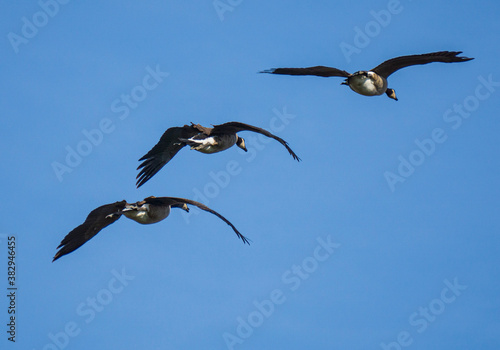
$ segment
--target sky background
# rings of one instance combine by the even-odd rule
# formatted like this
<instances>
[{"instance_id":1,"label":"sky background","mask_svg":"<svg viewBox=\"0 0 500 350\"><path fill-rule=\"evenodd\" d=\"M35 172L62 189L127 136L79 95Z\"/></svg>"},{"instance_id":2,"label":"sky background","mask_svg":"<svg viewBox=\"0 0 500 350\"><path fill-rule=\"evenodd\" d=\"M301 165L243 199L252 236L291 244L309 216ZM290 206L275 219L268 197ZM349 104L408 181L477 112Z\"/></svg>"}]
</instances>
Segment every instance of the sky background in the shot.
<instances>
[{"instance_id":1,"label":"sky background","mask_svg":"<svg viewBox=\"0 0 500 350\"><path fill-rule=\"evenodd\" d=\"M339 1L298 2L260 1L123 1L89 2L43 0L39 1L3 1L0 17L2 79L0 149L3 164L0 242L0 294L7 295L7 237L16 236L16 343L7 340L8 298L0 299L1 349L360 349L498 349L500 345L500 263L499 146L500 48L498 44L500 5L497 1ZM157 141L167 128L193 122L208 126L234 120L262 127L285 139L303 161L297 163L280 144L242 133L251 152L245 153L235 147L211 156L184 149L140 190L135 188L138 161ZM155 225L142 226L123 217L73 253L51 263L60 240L98 206L124 199L132 203L151 195L182 197L202 201L225 216L253 243L244 246L228 226L211 214L173 210L169 218ZM256 73L267 68L325 65L350 71L367 70L392 57L444 50L461 51L474 61L454 64L437 63L400 70L388 79L400 99L360 96L341 84L341 78L277 76ZM136 96L129 105L122 101L124 95ZM228 163L238 170L226 176ZM425 154L416 143L427 145ZM85 135L94 135L92 145Z\"/></svg>"}]
</instances>

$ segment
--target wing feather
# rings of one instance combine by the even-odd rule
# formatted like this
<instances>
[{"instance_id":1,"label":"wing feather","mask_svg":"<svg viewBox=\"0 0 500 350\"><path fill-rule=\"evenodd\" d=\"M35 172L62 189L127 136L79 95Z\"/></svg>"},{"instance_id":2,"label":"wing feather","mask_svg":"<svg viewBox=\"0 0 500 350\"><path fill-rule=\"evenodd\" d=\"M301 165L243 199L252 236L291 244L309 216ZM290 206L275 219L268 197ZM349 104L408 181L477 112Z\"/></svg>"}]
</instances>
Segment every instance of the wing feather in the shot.
<instances>
[{"instance_id":1,"label":"wing feather","mask_svg":"<svg viewBox=\"0 0 500 350\"><path fill-rule=\"evenodd\" d=\"M208 212L216 216L222 220L232 228L233 230L242 241L247 244L250 244L249 240L237 230L235 226L228 220L223 216L217 212L211 209L205 205L199 202L187 199L175 197L149 197L144 199L147 203L155 205L167 205L184 204L188 204L196 206L200 209Z\"/></svg>"},{"instance_id":2,"label":"wing feather","mask_svg":"<svg viewBox=\"0 0 500 350\"><path fill-rule=\"evenodd\" d=\"M92 238L104 228L113 223L120 218L121 214L117 214L110 217L106 216L119 212L125 208L126 202L124 199L123 201L101 206L91 211L87 217L83 224L79 225L66 235L57 248L58 250L53 259L54 261L65 255L70 253L77 249Z\"/></svg>"},{"instance_id":3,"label":"wing feather","mask_svg":"<svg viewBox=\"0 0 500 350\"><path fill-rule=\"evenodd\" d=\"M459 51L456 52L444 51L437 52L415 55L402 56L390 59L382 63L373 69L374 72L386 78L396 71L403 68L414 65L421 65L436 62L452 63L453 62L465 62L473 59L474 58L462 57L456 57L463 52Z\"/></svg>"},{"instance_id":4,"label":"wing feather","mask_svg":"<svg viewBox=\"0 0 500 350\"><path fill-rule=\"evenodd\" d=\"M315 67L299 68L274 68L262 71L260 73L280 74L289 75L311 75L325 77L330 77L334 76L341 77L349 77L350 75L348 72L335 68L323 66L313 66Z\"/></svg>"},{"instance_id":5,"label":"wing feather","mask_svg":"<svg viewBox=\"0 0 500 350\"><path fill-rule=\"evenodd\" d=\"M239 122L229 122L219 125L215 125L212 131L212 134L223 133L236 133L242 131L250 131L255 132L274 139L281 143L288 151L295 160L300 161L300 159L293 151L289 146L288 142L264 129L247 124Z\"/></svg>"},{"instance_id":6,"label":"wing feather","mask_svg":"<svg viewBox=\"0 0 500 350\"><path fill-rule=\"evenodd\" d=\"M158 143L145 155L138 160L143 162L136 168L140 171L136 177L137 180L136 185L138 189L140 187L152 177L178 153L186 144L186 143L180 141L179 138L189 138L197 134L199 131L193 126L184 125L183 127L174 127L167 129L161 137Z\"/></svg>"}]
</instances>

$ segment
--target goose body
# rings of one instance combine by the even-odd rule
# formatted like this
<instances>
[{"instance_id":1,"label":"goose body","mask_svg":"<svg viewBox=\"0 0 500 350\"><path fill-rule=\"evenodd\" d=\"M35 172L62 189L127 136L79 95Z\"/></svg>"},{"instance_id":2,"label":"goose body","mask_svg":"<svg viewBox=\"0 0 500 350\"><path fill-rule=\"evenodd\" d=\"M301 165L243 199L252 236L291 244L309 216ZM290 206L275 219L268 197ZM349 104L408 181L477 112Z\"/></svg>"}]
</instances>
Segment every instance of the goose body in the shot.
<instances>
[{"instance_id":1,"label":"goose body","mask_svg":"<svg viewBox=\"0 0 500 350\"><path fill-rule=\"evenodd\" d=\"M394 90L388 88L387 78L396 71L403 68L414 65L421 65L436 62L452 63L453 62L464 62L474 59L472 58L457 56L463 52L439 51L441 52L435 52L417 55L402 56L390 59L382 63L376 67L368 71L359 71L352 74L340 69L323 66L318 66L303 68L275 68L261 71L261 73L292 75L312 75L326 77L336 76L347 78L342 84L347 85L354 91L365 96L375 96L385 94L392 99L397 100L397 98Z\"/></svg>"},{"instance_id":2,"label":"goose body","mask_svg":"<svg viewBox=\"0 0 500 350\"><path fill-rule=\"evenodd\" d=\"M249 244L248 239L239 232L233 224L220 214L201 203L188 199L173 197L158 197L150 196L141 201L134 203L127 203L125 200L101 206L91 211L84 222L75 228L66 235L57 248L58 250L53 259L54 261L65 255L70 253L77 249L100 232L104 228L118 220L122 215L141 224L151 224L159 222L168 217L172 208L180 208L189 212L188 204L193 205L216 216L230 226L239 238L245 243Z\"/></svg>"},{"instance_id":3,"label":"goose body","mask_svg":"<svg viewBox=\"0 0 500 350\"><path fill-rule=\"evenodd\" d=\"M239 137L238 135L234 134L221 134L219 135L209 136L203 135L196 137L196 136L188 139L184 139L180 138L179 140L189 145L191 149L207 154L217 153L225 150L230 148L235 145ZM241 148L245 150L247 148Z\"/></svg>"},{"instance_id":4,"label":"goose body","mask_svg":"<svg viewBox=\"0 0 500 350\"><path fill-rule=\"evenodd\" d=\"M247 151L244 139L238 135L239 132L246 131L255 132L274 139L281 143L295 160L300 161L299 157L293 152L286 141L261 128L238 122L230 122L216 125L212 128L204 127L198 124L185 125L182 127L172 127L166 130L156 145L145 155L138 160L142 162L136 170L140 170L138 175L136 185L140 187L152 177L178 153L183 147L188 146L193 150L207 154L217 153L228 149L235 145L245 151Z\"/></svg>"},{"instance_id":5,"label":"goose body","mask_svg":"<svg viewBox=\"0 0 500 350\"><path fill-rule=\"evenodd\" d=\"M155 205L147 203L140 204L142 205L134 204L127 204L125 208L122 210L122 214L126 217L137 222L141 224L151 224L159 222L169 216L171 210L171 206L167 205Z\"/></svg>"},{"instance_id":6,"label":"goose body","mask_svg":"<svg viewBox=\"0 0 500 350\"><path fill-rule=\"evenodd\" d=\"M349 77L346 80L343 84L347 84L351 89L359 94L366 96L376 96L381 95L385 93L387 89L387 80L374 72L370 71L361 71L354 73Z\"/></svg>"}]
</instances>

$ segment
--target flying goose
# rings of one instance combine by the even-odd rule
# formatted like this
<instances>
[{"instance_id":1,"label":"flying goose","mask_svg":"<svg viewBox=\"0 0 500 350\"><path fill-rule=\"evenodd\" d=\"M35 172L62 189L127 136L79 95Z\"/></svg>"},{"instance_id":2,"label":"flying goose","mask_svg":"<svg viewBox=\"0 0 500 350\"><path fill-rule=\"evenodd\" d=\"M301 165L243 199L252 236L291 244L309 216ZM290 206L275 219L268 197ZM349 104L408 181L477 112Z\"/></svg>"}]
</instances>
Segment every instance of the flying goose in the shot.
<instances>
[{"instance_id":1,"label":"flying goose","mask_svg":"<svg viewBox=\"0 0 500 350\"><path fill-rule=\"evenodd\" d=\"M101 206L91 211L84 222L66 235L57 248L58 250L54 257L53 261L77 249L92 238L104 228L118 220L122 215L141 224L151 224L159 222L169 216L171 208L180 208L189 212L188 204L194 205L203 210L212 213L229 225L243 242L249 244L248 239L239 232L231 222L215 211L200 203L192 200L173 197L158 197L150 196L141 201L134 203L127 203L125 200Z\"/></svg>"},{"instance_id":2,"label":"flying goose","mask_svg":"<svg viewBox=\"0 0 500 350\"><path fill-rule=\"evenodd\" d=\"M466 57L456 57L463 52L440 51L442 52L436 52L417 55L400 56L386 61L369 71L359 71L352 74L345 71L334 68L322 66L317 66L305 68L275 68L262 71L260 73L282 74L289 75L312 75L326 77L336 76L347 78L341 85L347 85L354 91L365 96L374 96L386 93L388 97L398 101L394 89L387 88L387 78L396 71L403 68L414 65L420 65L435 62L443 62L447 63L456 62L464 62L474 59Z\"/></svg>"},{"instance_id":3,"label":"flying goose","mask_svg":"<svg viewBox=\"0 0 500 350\"><path fill-rule=\"evenodd\" d=\"M256 132L279 141L288 151L295 160L300 161L300 159L291 149L286 141L261 128L238 122L230 122L213 126L213 128L204 127L198 124L185 125L182 127L172 127L166 130L156 145L138 161L144 161L138 166L137 170L141 169L138 175L136 184L138 188L146 182L152 177L166 164L175 156L180 149L187 145L192 149L200 152L209 154L223 151L231 147L235 144L246 152L245 140L236 134L241 131L249 131Z\"/></svg>"}]
</instances>

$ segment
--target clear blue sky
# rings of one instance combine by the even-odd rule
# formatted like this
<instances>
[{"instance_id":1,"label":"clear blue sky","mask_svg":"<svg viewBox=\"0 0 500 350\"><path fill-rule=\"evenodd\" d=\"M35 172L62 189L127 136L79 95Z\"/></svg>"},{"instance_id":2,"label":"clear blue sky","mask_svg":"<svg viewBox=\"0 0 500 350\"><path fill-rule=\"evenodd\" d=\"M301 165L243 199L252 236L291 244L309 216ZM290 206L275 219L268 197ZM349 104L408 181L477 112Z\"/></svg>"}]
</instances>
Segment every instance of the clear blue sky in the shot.
<instances>
[{"instance_id":1,"label":"clear blue sky","mask_svg":"<svg viewBox=\"0 0 500 350\"><path fill-rule=\"evenodd\" d=\"M17 237L16 344L7 340L9 298L0 299L1 349L361 349L498 349L500 345L500 268L499 144L500 50L498 44L500 4L494 1L464 1L454 4L441 0L328 1L291 3L262 1L120 1L94 2L42 0L3 3L0 18L2 77L0 147L3 162L0 243L1 295L7 294L7 236ZM137 160L151 148L167 128L192 122L206 125L240 121L268 129L286 140L303 161L297 164L281 145L242 133L251 152L245 154L234 148L212 156L185 149L139 191L135 187ZM228 218L253 244L244 246L226 224L206 212L187 215L177 209L162 223L144 227L123 217L73 253L52 264L51 260L61 239L98 206L124 199L133 202L151 195L199 199ZM333 66L350 72L372 68L391 57L445 50L460 51L476 60L454 64L433 64L403 69L390 77L388 86L396 90L399 102L385 97L362 97L341 84L341 78L275 76L256 72L273 67Z\"/></svg>"}]
</instances>

